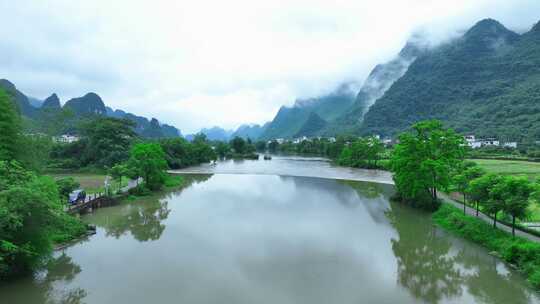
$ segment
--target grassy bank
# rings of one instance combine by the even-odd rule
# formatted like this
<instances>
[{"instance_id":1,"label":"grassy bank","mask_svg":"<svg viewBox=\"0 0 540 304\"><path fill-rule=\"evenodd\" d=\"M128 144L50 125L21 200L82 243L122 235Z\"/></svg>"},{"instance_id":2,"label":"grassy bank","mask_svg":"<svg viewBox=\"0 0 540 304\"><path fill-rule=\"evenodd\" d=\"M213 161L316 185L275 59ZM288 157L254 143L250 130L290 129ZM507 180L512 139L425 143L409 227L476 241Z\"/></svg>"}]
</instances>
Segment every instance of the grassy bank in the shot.
<instances>
[{"instance_id":1,"label":"grassy bank","mask_svg":"<svg viewBox=\"0 0 540 304\"><path fill-rule=\"evenodd\" d=\"M487 223L477 218L469 216L463 215L463 211L447 204L443 204L433 215L433 219L438 225L463 237L479 244L496 253L505 261L515 266L526 275L528 280L535 288L540 289L540 244L517 237L513 238L510 234L493 228Z\"/></svg>"}]
</instances>

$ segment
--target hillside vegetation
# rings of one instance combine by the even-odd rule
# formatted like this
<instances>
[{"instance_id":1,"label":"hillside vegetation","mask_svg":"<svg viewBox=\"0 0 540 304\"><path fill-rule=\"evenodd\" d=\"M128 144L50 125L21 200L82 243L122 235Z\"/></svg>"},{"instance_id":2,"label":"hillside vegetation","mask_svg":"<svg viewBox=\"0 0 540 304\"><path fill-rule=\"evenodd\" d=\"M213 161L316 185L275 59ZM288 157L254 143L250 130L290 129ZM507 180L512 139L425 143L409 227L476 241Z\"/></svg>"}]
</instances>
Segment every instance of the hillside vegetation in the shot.
<instances>
[{"instance_id":1,"label":"hillside vegetation","mask_svg":"<svg viewBox=\"0 0 540 304\"><path fill-rule=\"evenodd\" d=\"M447 125L459 132L473 132L481 136L494 136L521 141L531 141L540 139L540 23L533 27L529 32L519 35L507 29L496 20L487 19L479 22L460 38L422 54L412 63L405 74L391 86L387 92L369 109L359 131L366 134L379 134L391 136L403 130L416 121L433 118L442 120Z\"/></svg>"}]
</instances>

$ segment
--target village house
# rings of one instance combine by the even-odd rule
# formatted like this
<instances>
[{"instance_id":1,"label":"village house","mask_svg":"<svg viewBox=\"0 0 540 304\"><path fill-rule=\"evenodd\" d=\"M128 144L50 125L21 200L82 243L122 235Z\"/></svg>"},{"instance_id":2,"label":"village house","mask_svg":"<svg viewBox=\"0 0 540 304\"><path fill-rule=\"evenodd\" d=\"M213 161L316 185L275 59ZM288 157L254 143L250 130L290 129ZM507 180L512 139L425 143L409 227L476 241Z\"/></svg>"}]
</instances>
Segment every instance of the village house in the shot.
<instances>
[{"instance_id":1,"label":"village house","mask_svg":"<svg viewBox=\"0 0 540 304\"><path fill-rule=\"evenodd\" d=\"M64 134L63 135L52 137L53 141L57 143L71 143L75 142L79 140L79 137L74 135Z\"/></svg>"}]
</instances>

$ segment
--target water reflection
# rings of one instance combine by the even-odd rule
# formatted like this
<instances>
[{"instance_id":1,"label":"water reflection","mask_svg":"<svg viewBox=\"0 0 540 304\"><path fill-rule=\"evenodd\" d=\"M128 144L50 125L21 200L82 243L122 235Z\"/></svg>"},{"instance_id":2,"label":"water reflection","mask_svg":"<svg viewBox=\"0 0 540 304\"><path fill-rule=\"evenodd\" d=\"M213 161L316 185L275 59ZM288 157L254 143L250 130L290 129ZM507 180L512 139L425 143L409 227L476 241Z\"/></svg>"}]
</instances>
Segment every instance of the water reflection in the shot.
<instances>
[{"instance_id":1,"label":"water reflection","mask_svg":"<svg viewBox=\"0 0 540 304\"><path fill-rule=\"evenodd\" d=\"M72 303L215 303L256 304L399 303L411 304L422 303L540 303L519 274L509 269L478 246L451 236L433 226L428 215L398 204L390 203L388 199L393 192L392 187L374 184L309 178L218 174L211 176L191 176L186 188L113 207L100 209L83 219L98 225L98 233L88 241L68 248L45 276L18 282L0 290L0 300L9 299L8 303L56 303L60 301Z\"/></svg>"},{"instance_id":2,"label":"water reflection","mask_svg":"<svg viewBox=\"0 0 540 304\"><path fill-rule=\"evenodd\" d=\"M190 175L185 177L185 182L182 187L170 192L141 198L137 200L137 203L129 203L104 210L97 210L97 212L88 218L88 221L106 230L106 236L112 236L118 239L128 233L132 235L137 240L142 242L159 240L166 227L163 223L168 217L171 211L168 206L168 201L173 198L179 196L186 189L192 185L203 182L209 179L212 175Z\"/></svg>"},{"instance_id":3,"label":"water reflection","mask_svg":"<svg viewBox=\"0 0 540 304\"><path fill-rule=\"evenodd\" d=\"M485 249L460 239L449 236L420 215L417 211L399 204L392 204L391 211L387 213L398 234L398 238L392 240L392 249L397 260L397 283L405 288L416 298L426 303L445 303L450 299L472 297L475 303L497 304L510 303L538 303L538 298L529 289L523 277L518 273L509 270L505 264L495 257L489 255Z\"/></svg>"},{"instance_id":4,"label":"water reflection","mask_svg":"<svg viewBox=\"0 0 540 304\"><path fill-rule=\"evenodd\" d=\"M49 261L47 269L37 274L32 278L28 278L21 280L21 284L0 286L0 295L1 303L25 303L70 304L75 304L82 303L82 301L87 295L87 291L79 287L59 289L55 288L59 285L68 285L81 271L81 267L73 262L71 257L63 253Z\"/></svg>"},{"instance_id":5,"label":"water reflection","mask_svg":"<svg viewBox=\"0 0 540 304\"><path fill-rule=\"evenodd\" d=\"M397 260L397 282L402 286L408 289L413 296L428 303L438 303L443 299L453 298L461 295L461 289L462 279L460 271L454 267L454 257L448 253L452 245L449 239L438 236L438 231L429 220L419 218L410 208L399 204L392 204L392 210L388 215L398 234L398 239L392 239L392 249Z\"/></svg>"}]
</instances>

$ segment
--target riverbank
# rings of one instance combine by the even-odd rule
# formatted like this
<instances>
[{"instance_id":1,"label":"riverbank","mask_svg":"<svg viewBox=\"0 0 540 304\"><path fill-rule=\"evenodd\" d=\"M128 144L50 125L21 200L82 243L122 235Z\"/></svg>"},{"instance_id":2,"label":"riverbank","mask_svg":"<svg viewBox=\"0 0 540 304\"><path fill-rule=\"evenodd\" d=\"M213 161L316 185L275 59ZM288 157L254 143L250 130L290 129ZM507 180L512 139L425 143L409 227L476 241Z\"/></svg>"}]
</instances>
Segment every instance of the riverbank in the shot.
<instances>
[{"instance_id":1,"label":"riverbank","mask_svg":"<svg viewBox=\"0 0 540 304\"><path fill-rule=\"evenodd\" d=\"M497 256L512 265L526 275L527 279L535 288L540 289L540 244L534 241L519 236L515 238L507 232L495 229L487 223L476 217L468 215L464 215L462 210L450 204L444 204L432 215L435 223L447 230L467 239L477 243L485 247Z\"/></svg>"}]
</instances>

